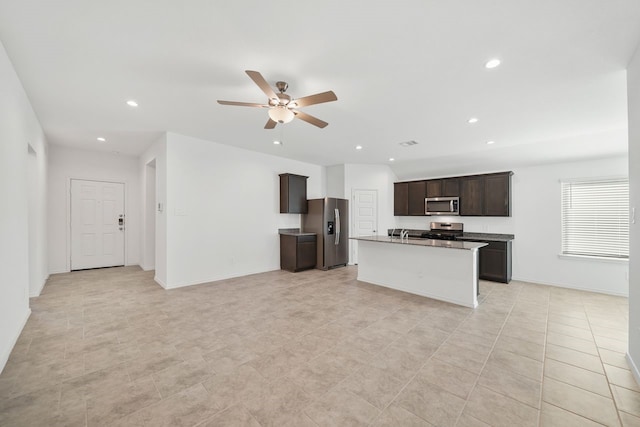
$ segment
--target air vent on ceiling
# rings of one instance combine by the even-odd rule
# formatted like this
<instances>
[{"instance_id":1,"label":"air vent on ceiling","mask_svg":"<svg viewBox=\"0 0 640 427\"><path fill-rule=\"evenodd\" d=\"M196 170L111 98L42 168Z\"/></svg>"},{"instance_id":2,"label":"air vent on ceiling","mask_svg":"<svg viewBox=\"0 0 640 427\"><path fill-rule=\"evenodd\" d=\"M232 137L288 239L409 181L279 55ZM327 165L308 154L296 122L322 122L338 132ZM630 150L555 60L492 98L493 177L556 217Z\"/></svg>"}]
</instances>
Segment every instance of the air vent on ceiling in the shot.
<instances>
[{"instance_id":1,"label":"air vent on ceiling","mask_svg":"<svg viewBox=\"0 0 640 427\"><path fill-rule=\"evenodd\" d=\"M408 140L410 141L400 142L399 144L400 146L407 147L411 146L416 145L419 143L413 140Z\"/></svg>"}]
</instances>

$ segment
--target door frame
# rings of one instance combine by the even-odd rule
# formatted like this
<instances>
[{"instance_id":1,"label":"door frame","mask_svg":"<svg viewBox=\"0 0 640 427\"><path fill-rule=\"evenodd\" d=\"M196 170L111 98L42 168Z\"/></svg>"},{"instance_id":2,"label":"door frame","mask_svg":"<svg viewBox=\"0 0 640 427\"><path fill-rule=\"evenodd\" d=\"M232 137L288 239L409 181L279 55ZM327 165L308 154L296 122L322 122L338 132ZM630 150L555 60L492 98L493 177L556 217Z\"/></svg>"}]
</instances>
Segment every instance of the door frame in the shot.
<instances>
[{"instance_id":1,"label":"door frame","mask_svg":"<svg viewBox=\"0 0 640 427\"><path fill-rule=\"evenodd\" d=\"M355 231L356 229L355 223L356 203L356 191L370 191L375 192L376 196L376 221L375 226L376 232L378 232L379 216L379 193L378 189L368 188L352 188L351 193L351 200L352 206L350 209L350 229ZM357 245L357 241L350 239L349 248L349 265L357 265L357 262L354 262L355 245Z\"/></svg>"},{"instance_id":2,"label":"door frame","mask_svg":"<svg viewBox=\"0 0 640 427\"><path fill-rule=\"evenodd\" d=\"M123 203L125 219L124 242L124 264L125 266L129 265L128 260L128 230L129 232L128 221L129 216L128 211L127 196L128 180L107 179L103 179L92 177L67 176L65 192L66 202L66 236L65 240L66 252L66 272L71 272L71 188L71 180L77 180L103 182L117 184L123 184Z\"/></svg>"}]
</instances>

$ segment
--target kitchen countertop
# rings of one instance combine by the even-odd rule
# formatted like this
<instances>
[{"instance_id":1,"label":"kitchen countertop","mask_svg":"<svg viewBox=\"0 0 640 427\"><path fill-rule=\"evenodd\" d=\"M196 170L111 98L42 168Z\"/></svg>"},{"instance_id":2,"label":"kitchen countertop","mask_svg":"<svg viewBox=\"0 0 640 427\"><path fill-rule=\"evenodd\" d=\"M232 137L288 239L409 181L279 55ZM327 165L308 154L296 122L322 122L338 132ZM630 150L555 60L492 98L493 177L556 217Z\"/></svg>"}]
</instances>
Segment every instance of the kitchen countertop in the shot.
<instances>
[{"instance_id":1,"label":"kitchen countertop","mask_svg":"<svg viewBox=\"0 0 640 427\"><path fill-rule=\"evenodd\" d=\"M487 245L487 244L480 242L458 241L438 240L419 238L411 238L403 240L397 237L381 236L363 236L359 237L350 237L350 239L383 243L422 246L446 248L451 249L474 250Z\"/></svg>"},{"instance_id":2,"label":"kitchen countertop","mask_svg":"<svg viewBox=\"0 0 640 427\"><path fill-rule=\"evenodd\" d=\"M299 228L289 228L287 229L278 229L278 234L282 235L299 236L315 236L318 234L314 233L306 232L301 232Z\"/></svg>"},{"instance_id":3,"label":"kitchen countertop","mask_svg":"<svg viewBox=\"0 0 640 427\"><path fill-rule=\"evenodd\" d=\"M477 240L499 242L505 242L509 241L514 240L515 236L512 234L504 234L486 233L464 232L462 236L457 238L457 240Z\"/></svg>"},{"instance_id":4,"label":"kitchen countertop","mask_svg":"<svg viewBox=\"0 0 640 427\"><path fill-rule=\"evenodd\" d=\"M483 241L504 242L516 239L515 238L514 234L481 233L473 232L464 232L462 236L455 238L459 241L463 241L468 240L472 241L477 240ZM409 238L421 238L422 233L428 232L431 230L404 229L409 232ZM400 233L401 229L395 228L396 232ZM388 229L389 234L393 229Z\"/></svg>"}]
</instances>

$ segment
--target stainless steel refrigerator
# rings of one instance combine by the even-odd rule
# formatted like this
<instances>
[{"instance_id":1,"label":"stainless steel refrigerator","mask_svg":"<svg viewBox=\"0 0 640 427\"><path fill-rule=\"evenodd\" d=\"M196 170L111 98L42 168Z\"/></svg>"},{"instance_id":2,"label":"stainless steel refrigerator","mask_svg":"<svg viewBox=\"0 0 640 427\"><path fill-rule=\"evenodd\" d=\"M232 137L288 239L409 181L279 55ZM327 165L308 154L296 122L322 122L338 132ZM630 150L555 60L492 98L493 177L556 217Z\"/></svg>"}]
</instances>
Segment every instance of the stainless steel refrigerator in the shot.
<instances>
[{"instance_id":1,"label":"stainless steel refrigerator","mask_svg":"<svg viewBox=\"0 0 640 427\"><path fill-rule=\"evenodd\" d=\"M325 198L321 199L314 199L308 200L308 213L302 216L302 228L304 232L317 233L317 259L316 268L325 270L346 265L349 258L348 251L349 223L348 200L335 198Z\"/></svg>"}]
</instances>

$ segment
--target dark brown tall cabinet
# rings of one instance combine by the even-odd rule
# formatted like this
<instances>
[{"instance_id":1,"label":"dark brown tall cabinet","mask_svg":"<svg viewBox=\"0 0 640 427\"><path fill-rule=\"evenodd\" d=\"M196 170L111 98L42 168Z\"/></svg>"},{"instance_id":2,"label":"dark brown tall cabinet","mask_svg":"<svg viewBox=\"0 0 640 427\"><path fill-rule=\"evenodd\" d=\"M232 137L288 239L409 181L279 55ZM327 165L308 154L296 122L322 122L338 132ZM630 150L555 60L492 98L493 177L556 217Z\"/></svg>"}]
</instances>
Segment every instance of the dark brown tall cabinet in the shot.
<instances>
[{"instance_id":1,"label":"dark brown tall cabinet","mask_svg":"<svg viewBox=\"0 0 640 427\"><path fill-rule=\"evenodd\" d=\"M307 201L307 181L308 177L304 176L287 173L279 174L280 180L280 213L301 213L305 214L308 212Z\"/></svg>"}]
</instances>

